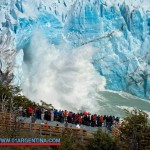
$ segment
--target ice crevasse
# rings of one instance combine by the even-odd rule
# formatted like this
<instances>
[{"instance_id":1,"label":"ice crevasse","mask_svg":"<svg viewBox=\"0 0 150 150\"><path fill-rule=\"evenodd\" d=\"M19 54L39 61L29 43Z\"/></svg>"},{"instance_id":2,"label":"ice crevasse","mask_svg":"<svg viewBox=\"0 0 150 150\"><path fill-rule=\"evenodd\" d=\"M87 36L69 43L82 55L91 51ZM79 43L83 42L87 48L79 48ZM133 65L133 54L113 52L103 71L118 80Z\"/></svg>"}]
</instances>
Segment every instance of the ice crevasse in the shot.
<instances>
[{"instance_id":1,"label":"ice crevasse","mask_svg":"<svg viewBox=\"0 0 150 150\"><path fill-rule=\"evenodd\" d=\"M80 47L89 44L98 49L92 57L92 64L100 75L105 77L106 81L106 89L117 91L124 91L145 99L150 100L150 4L149 0L124 0L73 0L1 0L0 3L0 65L2 72L5 72L9 66L12 70L15 76L14 80L16 85L20 85L22 81L22 77L23 73L22 68L22 62L29 56L27 50L30 45L33 31L38 28L39 31L47 38L48 42L56 46L56 47L63 43L66 43L70 49Z\"/></svg>"}]
</instances>

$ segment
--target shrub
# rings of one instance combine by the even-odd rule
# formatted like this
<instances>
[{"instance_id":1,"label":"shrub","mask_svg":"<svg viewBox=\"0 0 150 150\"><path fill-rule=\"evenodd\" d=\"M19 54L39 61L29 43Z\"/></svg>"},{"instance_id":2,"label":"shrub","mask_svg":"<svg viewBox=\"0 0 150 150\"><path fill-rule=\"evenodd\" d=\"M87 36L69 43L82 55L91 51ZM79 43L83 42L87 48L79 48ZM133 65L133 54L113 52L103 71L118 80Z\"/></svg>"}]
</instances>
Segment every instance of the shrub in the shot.
<instances>
[{"instance_id":1,"label":"shrub","mask_svg":"<svg viewBox=\"0 0 150 150\"><path fill-rule=\"evenodd\" d=\"M121 131L120 140L124 146L125 149L132 150L145 150L150 149L150 145L149 141L150 137L150 125L148 123L148 115L144 112L140 110L135 110L135 109L130 112L128 110L124 110L126 111L126 116L123 121L122 126L120 129Z\"/></svg>"},{"instance_id":2,"label":"shrub","mask_svg":"<svg viewBox=\"0 0 150 150\"><path fill-rule=\"evenodd\" d=\"M88 141L86 147L87 150L116 150L116 149L118 150L117 147L116 139L113 137L108 133L104 132L100 129L99 129L95 135L94 138Z\"/></svg>"}]
</instances>

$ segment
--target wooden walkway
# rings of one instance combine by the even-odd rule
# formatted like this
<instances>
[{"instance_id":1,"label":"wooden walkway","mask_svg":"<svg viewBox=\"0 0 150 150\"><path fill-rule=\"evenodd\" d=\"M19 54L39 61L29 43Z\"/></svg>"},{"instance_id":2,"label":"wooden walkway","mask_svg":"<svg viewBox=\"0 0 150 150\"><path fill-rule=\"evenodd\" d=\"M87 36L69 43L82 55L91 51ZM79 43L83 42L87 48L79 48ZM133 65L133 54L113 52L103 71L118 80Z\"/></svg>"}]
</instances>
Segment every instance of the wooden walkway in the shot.
<instances>
[{"instance_id":1,"label":"wooden walkway","mask_svg":"<svg viewBox=\"0 0 150 150\"><path fill-rule=\"evenodd\" d=\"M118 128L114 127L112 127L112 135L115 136L119 136L121 132Z\"/></svg>"},{"instance_id":2,"label":"wooden walkway","mask_svg":"<svg viewBox=\"0 0 150 150\"><path fill-rule=\"evenodd\" d=\"M41 135L57 136L57 135L61 136L62 135L68 134L73 136L80 137L80 138L82 141L86 139L93 138L94 136L93 134L84 129L80 129L68 127L55 126L51 126L46 124L39 124L27 122L23 122L15 121L16 120L16 116L9 113L1 113L0 111L0 129L5 128L3 127L11 129L18 128L22 130L27 130L25 131L37 133ZM119 136L120 134L120 130L118 128L114 127L112 127L112 135L115 136Z\"/></svg>"},{"instance_id":3,"label":"wooden walkway","mask_svg":"<svg viewBox=\"0 0 150 150\"><path fill-rule=\"evenodd\" d=\"M68 135L68 134L72 136L79 137L82 141L91 138L89 137L93 137L94 136L86 131L88 130L74 128L68 127L52 126L45 124L39 124L27 122L23 122L15 121L14 118L16 116L13 116L9 113L0 113L0 129L9 128L7 129L11 129L20 128L18 129L23 130L29 132L36 133L41 135L58 136L64 135Z\"/></svg>"}]
</instances>

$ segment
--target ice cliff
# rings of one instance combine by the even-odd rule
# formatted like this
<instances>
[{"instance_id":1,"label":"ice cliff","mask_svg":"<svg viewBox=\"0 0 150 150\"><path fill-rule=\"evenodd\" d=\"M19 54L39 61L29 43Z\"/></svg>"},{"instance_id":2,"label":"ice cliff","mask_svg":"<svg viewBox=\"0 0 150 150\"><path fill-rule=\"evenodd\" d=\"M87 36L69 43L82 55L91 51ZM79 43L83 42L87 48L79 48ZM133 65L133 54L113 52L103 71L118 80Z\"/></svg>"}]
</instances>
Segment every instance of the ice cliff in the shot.
<instances>
[{"instance_id":1,"label":"ice cliff","mask_svg":"<svg viewBox=\"0 0 150 150\"><path fill-rule=\"evenodd\" d=\"M150 7L149 9L150 4L149 0L81 0L0 0L0 64L1 76L9 69L14 72L14 80L15 84L20 85L22 81L23 71L22 64L24 60L29 64L32 60L32 55L37 52L29 52L29 48L34 30L37 29L44 34L50 44L51 42L56 48L63 43L69 47L65 49L69 50L90 44L99 50L93 54L91 63L92 63L98 73L106 78L106 89L117 91L124 91L145 99L150 100Z\"/></svg>"}]
</instances>

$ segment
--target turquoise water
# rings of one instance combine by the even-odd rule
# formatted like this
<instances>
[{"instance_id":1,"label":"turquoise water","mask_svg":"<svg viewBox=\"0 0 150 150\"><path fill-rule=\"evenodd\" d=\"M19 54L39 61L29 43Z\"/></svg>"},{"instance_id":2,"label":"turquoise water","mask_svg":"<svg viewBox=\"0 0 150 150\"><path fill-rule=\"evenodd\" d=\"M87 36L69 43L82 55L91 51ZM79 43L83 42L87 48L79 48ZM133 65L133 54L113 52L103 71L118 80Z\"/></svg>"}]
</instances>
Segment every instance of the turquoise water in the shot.
<instances>
[{"instance_id":1,"label":"turquoise water","mask_svg":"<svg viewBox=\"0 0 150 150\"><path fill-rule=\"evenodd\" d=\"M135 108L138 109L145 111L149 116L150 119L150 101L146 100L143 100L135 96L133 96L129 94L121 92L103 91L99 92L99 94L100 96L98 100L99 106L99 110L98 110L100 114L113 115L121 117L121 118L125 116L124 109L126 109L131 110Z\"/></svg>"}]
</instances>

